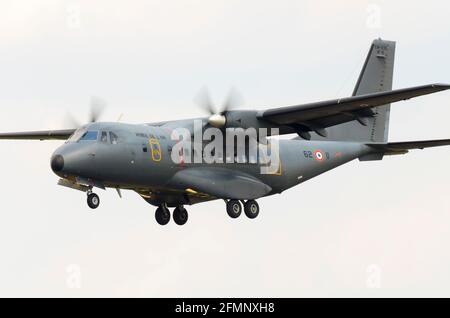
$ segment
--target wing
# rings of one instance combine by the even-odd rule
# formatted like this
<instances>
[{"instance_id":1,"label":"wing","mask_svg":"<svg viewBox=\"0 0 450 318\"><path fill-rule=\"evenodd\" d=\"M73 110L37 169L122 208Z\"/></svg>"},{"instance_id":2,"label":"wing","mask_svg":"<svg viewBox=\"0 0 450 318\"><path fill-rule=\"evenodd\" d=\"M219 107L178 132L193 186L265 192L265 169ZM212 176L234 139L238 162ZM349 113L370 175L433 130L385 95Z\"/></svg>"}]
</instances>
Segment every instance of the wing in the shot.
<instances>
[{"instance_id":1,"label":"wing","mask_svg":"<svg viewBox=\"0 0 450 318\"><path fill-rule=\"evenodd\" d=\"M216 198L245 200L258 198L268 194L272 190L271 187L265 184L259 180L245 173L223 168L215 168L206 167L202 168L190 168L179 171L174 176L169 182L169 186L189 192L197 192L207 194Z\"/></svg>"},{"instance_id":2,"label":"wing","mask_svg":"<svg viewBox=\"0 0 450 318\"><path fill-rule=\"evenodd\" d=\"M402 142L393 142L382 144L367 144L371 147L381 151L382 152L387 155L392 154L403 154L408 152L408 150L417 149L423 149L432 147L445 146L450 145L450 139L443 139L439 140L414 141Z\"/></svg>"},{"instance_id":3,"label":"wing","mask_svg":"<svg viewBox=\"0 0 450 318\"><path fill-rule=\"evenodd\" d=\"M277 125L291 126L296 127L303 131L315 131L320 135L324 128L355 120L357 120L364 124L364 118L373 116L375 115L371 108L388 104L449 89L450 85L444 84L433 84L421 86L368 94L307 104L270 109L263 111L258 114L259 118L266 120Z\"/></svg>"},{"instance_id":4,"label":"wing","mask_svg":"<svg viewBox=\"0 0 450 318\"><path fill-rule=\"evenodd\" d=\"M0 133L0 139L23 140L65 140L69 138L75 131L75 129L68 129L64 130L54 130L38 131L22 132L4 133Z\"/></svg>"}]
</instances>

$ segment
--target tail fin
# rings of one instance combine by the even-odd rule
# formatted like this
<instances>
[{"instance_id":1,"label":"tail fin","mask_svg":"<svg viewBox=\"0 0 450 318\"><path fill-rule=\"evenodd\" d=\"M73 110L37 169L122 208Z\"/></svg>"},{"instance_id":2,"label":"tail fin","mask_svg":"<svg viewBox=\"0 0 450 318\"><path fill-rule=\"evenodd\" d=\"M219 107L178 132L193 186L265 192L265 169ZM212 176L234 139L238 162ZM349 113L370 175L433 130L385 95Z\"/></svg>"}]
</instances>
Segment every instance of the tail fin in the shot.
<instances>
[{"instance_id":1,"label":"tail fin","mask_svg":"<svg viewBox=\"0 0 450 318\"><path fill-rule=\"evenodd\" d=\"M353 92L353 96L392 90L393 73L395 54L395 42L378 39L373 41ZM334 126L327 129L329 140L372 142L386 142L388 138L390 104L372 108L375 115L369 118L365 126L358 122L354 121Z\"/></svg>"}]
</instances>

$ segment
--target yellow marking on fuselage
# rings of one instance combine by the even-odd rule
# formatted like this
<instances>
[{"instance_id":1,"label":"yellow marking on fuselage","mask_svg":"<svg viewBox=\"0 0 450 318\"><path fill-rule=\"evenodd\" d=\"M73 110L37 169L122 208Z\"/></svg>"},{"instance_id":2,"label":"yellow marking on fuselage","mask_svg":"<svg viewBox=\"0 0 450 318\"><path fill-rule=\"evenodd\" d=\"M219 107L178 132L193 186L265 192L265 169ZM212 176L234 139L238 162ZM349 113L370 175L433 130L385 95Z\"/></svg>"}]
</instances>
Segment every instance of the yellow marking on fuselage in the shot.
<instances>
[{"instance_id":1,"label":"yellow marking on fuselage","mask_svg":"<svg viewBox=\"0 0 450 318\"><path fill-rule=\"evenodd\" d=\"M276 171L272 173L269 173L269 175L274 175L281 176L282 174L282 165L281 156L279 152L278 154L278 167ZM267 154L263 152L263 154L265 158L264 162L266 162L268 161L266 155ZM268 145L269 150L271 146L270 144L269 144ZM271 165L262 165L265 167Z\"/></svg>"},{"instance_id":2,"label":"yellow marking on fuselage","mask_svg":"<svg viewBox=\"0 0 450 318\"><path fill-rule=\"evenodd\" d=\"M153 161L158 162L162 160L162 155L161 146L158 139L154 138L150 138L149 141L149 143L151 151L151 156Z\"/></svg>"}]
</instances>

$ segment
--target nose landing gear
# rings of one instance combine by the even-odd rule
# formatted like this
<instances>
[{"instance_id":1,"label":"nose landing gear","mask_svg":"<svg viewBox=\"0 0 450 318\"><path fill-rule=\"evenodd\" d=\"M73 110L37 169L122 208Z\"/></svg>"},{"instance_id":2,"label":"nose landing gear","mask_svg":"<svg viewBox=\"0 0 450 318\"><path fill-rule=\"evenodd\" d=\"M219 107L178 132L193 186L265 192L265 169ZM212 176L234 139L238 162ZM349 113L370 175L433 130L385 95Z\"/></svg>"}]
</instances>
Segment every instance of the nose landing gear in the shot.
<instances>
[{"instance_id":1,"label":"nose landing gear","mask_svg":"<svg viewBox=\"0 0 450 318\"><path fill-rule=\"evenodd\" d=\"M88 191L87 194L87 202L88 206L92 209L95 209L99 207L100 201L99 196L91 191Z\"/></svg>"}]
</instances>

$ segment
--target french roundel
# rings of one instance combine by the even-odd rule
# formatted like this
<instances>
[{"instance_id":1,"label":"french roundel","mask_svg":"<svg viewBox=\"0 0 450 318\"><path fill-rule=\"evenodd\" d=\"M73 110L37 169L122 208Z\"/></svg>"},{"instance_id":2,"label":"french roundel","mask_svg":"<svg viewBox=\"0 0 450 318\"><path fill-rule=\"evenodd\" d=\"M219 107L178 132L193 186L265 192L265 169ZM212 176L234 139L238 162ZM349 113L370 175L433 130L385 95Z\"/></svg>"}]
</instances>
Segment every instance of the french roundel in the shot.
<instances>
[{"instance_id":1,"label":"french roundel","mask_svg":"<svg viewBox=\"0 0 450 318\"><path fill-rule=\"evenodd\" d=\"M314 159L317 161L323 161L324 159L324 155L320 150L316 150L315 152L314 150Z\"/></svg>"}]
</instances>

